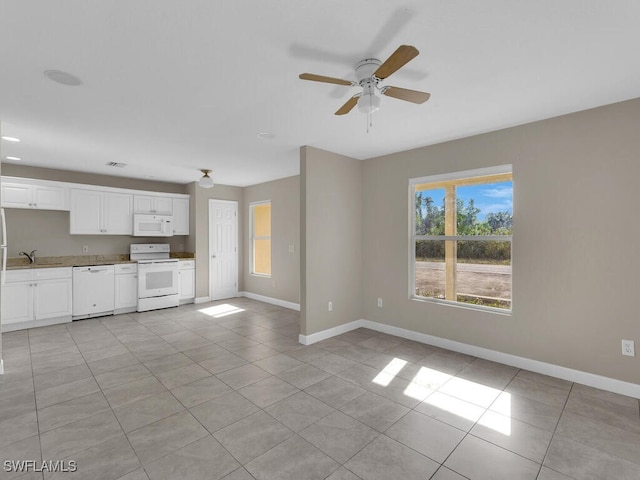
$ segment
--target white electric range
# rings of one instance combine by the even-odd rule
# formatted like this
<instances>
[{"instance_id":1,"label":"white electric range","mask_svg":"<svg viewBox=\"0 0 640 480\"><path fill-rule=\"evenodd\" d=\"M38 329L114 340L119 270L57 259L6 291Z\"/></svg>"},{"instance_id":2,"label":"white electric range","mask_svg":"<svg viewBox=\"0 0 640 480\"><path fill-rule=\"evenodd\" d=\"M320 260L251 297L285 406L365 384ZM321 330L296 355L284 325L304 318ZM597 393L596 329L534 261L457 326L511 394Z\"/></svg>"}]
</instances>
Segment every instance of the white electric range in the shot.
<instances>
[{"instance_id":1,"label":"white electric range","mask_svg":"<svg viewBox=\"0 0 640 480\"><path fill-rule=\"evenodd\" d=\"M130 259L138 262L138 293L137 312L173 307L177 307L179 303L179 260L170 258L170 244L130 244Z\"/></svg>"}]
</instances>

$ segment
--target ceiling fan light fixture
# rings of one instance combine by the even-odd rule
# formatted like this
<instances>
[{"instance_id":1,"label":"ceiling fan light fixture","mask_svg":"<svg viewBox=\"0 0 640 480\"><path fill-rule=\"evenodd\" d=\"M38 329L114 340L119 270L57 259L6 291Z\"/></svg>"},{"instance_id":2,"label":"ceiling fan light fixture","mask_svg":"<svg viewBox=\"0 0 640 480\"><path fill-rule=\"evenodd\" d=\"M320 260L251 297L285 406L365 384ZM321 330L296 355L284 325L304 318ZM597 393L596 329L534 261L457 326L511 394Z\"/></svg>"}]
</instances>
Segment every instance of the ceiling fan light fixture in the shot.
<instances>
[{"instance_id":1,"label":"ceiling fan light fixture","mask_svg":"<svg viewBox=\"0 0 640 480\"><path fill-rule=\"evenodd\" d=\"M215 185L213 180L209 175L210 172L211 174L211 170L206 169L202 169L200 170L203 174L199 181L199 186L203 188L211 188Z\"/></svg>"},{"instance_id":2,"label":"ceiling fan light fixture","mask_svg":"<svg viewBox=\"0 0 640 480\"><path fill-rule=\"evenodd\" d=\"M365 93L359 97L357 104L359 111L366 114L371 114L379 110L380 104L380 98L373 93Z\"/></svg>"}]
</instances>

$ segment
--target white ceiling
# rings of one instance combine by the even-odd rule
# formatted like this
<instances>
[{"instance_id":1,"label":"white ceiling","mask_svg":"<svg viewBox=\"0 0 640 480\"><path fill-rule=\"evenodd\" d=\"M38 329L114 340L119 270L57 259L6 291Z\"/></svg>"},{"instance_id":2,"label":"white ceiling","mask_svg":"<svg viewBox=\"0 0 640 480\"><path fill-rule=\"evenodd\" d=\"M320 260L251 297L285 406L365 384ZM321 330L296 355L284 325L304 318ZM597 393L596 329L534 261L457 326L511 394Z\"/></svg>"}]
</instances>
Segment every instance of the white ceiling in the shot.
<instances>
[{"instance_id":1,"label":"white ceiling","mask_svg":"<svg viewBox=\"0 0 640 480\"><path fill-rule=\"evenodd\" d=\"M418 147L629 99L640 96L640 3L636 0L537 0L426 0L401 2L385 0L134 0L124 1L84 0L0 0L0 118L4 134L22 138L20 144L2 142L2 155L20 156L22 164L185 183L197 180L200 168L213 169L216 183L244 186L299 173L299 146L311 145L361 159ZM431 92L432 98L422 106L384 97L370 133L366 132L366 116L356 110L339 118L333 113L358 89L298 80L298 74L304 72L353 79L353 66L364 57L386 58L401 44L415 45L421 54L384 84ZM42 75L45 69L63 70L82 78L84 85L70 88L52 82ZM124 170L105 166L109 160L129 164ZM257 139L258 132L272 132L274 139Z\"/></svg>"}]
</instances>

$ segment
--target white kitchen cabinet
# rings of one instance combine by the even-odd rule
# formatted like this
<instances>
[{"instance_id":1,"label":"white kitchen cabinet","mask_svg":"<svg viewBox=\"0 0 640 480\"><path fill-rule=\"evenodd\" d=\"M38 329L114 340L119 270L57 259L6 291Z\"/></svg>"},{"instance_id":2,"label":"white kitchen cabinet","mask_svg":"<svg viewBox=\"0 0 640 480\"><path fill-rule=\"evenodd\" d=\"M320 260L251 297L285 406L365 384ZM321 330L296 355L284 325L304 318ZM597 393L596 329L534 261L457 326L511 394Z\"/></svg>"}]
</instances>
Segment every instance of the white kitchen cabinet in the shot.
<instances>
[{"instance_id":1,"label":"white kitchen cabinet","mask_svg":"<svg viewBox=\"0 0 640 480\"><path fill-rule=\"evenodd\" d=\"M25 322L34 320L33 289L32 282L27 282L11 283L7 282L2 287L2 330L6 333L8 327ZM6 272L8 277L11 272Z\"/></svg>"},{"instance_id":2,"label":"white kitchen cabinet","mask_svg":"<svg viewBox=\"0 0 640 480\"><path fill-rule=\"evenodd\" d=\"M132 263L128 264L115 265L115 314L136 311L138 298L137 291L137 264Z\"/></svg>"},{"instance_id":3,"label":"white kitchen cabinet","mask_svg":"<svg viewBox=\"0 0 640 480\"><path fill-rule=\"evenodd\" d=\"M70 234L86 234L131 235L133 230L133 194L84 189L72 189L70 204Z\"/></svg>"},{"instance_id":4,"label":"white kitchen cabinet","mask_svg":"<svg viewBox=\"0 0 640 480\"><path fill-rule=\"evenodd\" d=\"M134 195L134 213L149 214L173 215L173 202L171 197L144 195Z\"/></svg>"},{"instance_id":5,"label":"white kitchen cabinet","mask_svg":"<svg viewBox=\"0 0 640 480\"><path fill-rule=\"evenodd\" d=\"M2 287L2 328L4 332L40 326L71 321L72 307L72 279L71 268L47 268L39 269L10 270L6 272L6 282Z\"/></svg>"},{"instance_id":6,"label":"white kitchen cabinet","mask_svg":"<svg viewBox=\"0 0 640 480\"><path fill-rule=\"evenodd\" d=\"M2 180L1 187L2 207L7 208L14 208L69 211L67 196L69 190L52 182L38 180L26 179L22 180L14 177L10 180Z\"/></svg>"},{"instance_id":7,"label":"white kitchen cabinet","mask_svg":"<svg viewBox=\"0 0 640 480\"><path fill-rule=\"evenodd\" d=\"M38 320L62 317L71 313L72 297L72 278L58 278L60 279L43 280L37 281L34 286L34 319Z\"/></svg>"},{"instance_id":8,"label":"white kitchen cabinet","mask_svg":"<svg viewBox=\"0 0 640 480\"><path fill-rule=\"evenodd\" d=\"M173 198L173 209L174 231L174 235L189 235L189 198Z\"/></svg>"},{"instance_id":9,"label":"white kitchen cabinet","mask_svg":"<svg viewBox=\"0 0 640 480\"><path fill-rule=\"evenodd\" d=\"M180 303L193 303L195 296L195 260L181 260L179 263Z\"/></svg>"}]
</instances>

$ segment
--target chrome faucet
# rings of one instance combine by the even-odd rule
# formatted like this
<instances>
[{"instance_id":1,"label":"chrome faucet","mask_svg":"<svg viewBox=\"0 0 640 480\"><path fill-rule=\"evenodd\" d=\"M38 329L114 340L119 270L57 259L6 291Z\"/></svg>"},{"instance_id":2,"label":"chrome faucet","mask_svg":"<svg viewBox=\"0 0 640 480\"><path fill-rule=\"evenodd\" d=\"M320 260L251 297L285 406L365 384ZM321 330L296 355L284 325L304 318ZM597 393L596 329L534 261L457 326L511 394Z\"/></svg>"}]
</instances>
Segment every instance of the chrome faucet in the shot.
<instances>
[{"instance_id":1,"label":"chrome faucet","mask_svg":"<svg viewBox=\"0 0 640 480\"><path fill-rule=\"evenodd\" d=\"M19 252L19 255L23 255L29 258L30 263L34 264L36 259L35 255L35 252L38 250L33 250L29 253L23 252L24 251Z\"/></svg>"}]
</instances>

